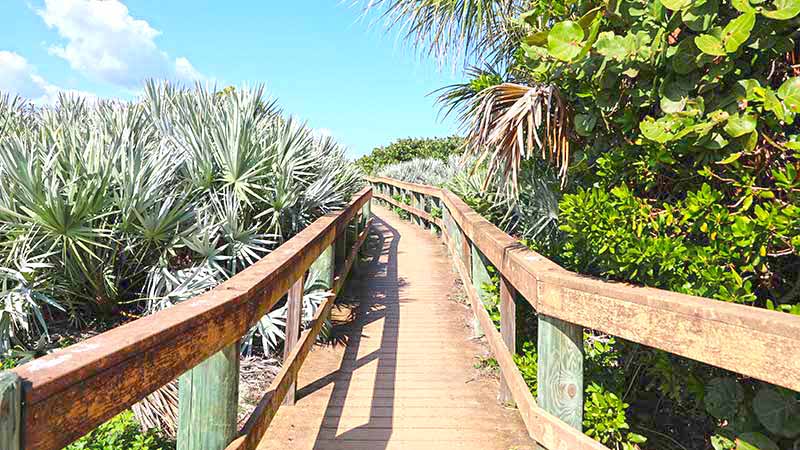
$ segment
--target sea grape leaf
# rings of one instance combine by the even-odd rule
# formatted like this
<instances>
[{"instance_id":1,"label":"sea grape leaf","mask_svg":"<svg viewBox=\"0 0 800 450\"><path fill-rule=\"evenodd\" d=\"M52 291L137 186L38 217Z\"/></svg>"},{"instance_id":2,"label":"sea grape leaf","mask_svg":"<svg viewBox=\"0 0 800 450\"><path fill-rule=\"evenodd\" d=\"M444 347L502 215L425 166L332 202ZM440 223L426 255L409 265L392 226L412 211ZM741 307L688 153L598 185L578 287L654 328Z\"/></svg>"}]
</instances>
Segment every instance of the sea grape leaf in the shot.
<instances>
[{"instance_id":1,"label":"sea grape leaf","mask_svg":"<svg viewBox=\"0 0 800 450\"><path fill-rule=\"evenodd\" d=\"M720 377L711 380L706 386L706 392L704 398L705 410L714 417L718 419L730 419L736 414L738 405L743 399L744 395L743 389L735 379L731 378L724 378Z\"/></svg>"},{"instance_id":2,"label":"sea grape leaf","mask_svg":"<svg viewBox=\"0 0 800 450\"><path fill-rule=\"evenodd\" d=\"M709 34L705 34L694 37L695 44L703 53L714 56L724 56L727 54L722 41L718 38Z\"/></svg>"},{"instance_id":3,"label":"sea grape leaf","mask_svg":"<svg viewBox=\"0 0 800 450\"><path fill-rule=\"evenodd\" d=\"M675 81L666 84L664 91L660 100L660 108L666 113L677 113L683 111L686 106L688 98L688 91L682 83Z\"/></svg>"},{"instance_id":4,"label":"sea grape leaf","mask_svg":"<svg viewBox=\"0 0 800 450\"><path fill-rule=\"evenodd\" d=\"M772 433L790 438L800 435L800 402L797 397L797 393L783 389L778 389L768 386L764 386L757 393L753 400L753 409L758 419L766 429Z\"/></svg>"},{"instance_id":5,"label":"sea grape leaf","mask_svg":"<svg viewBox=\"0 0 800 450\"><path fill-rule=\"evenodd\" d=\"M774 113L779 120L785 121L785 112L783 103L779 100L777 96L773 90L767 87L765 90L764 105L765 109Z\"/></svg>"},{"instance_id":6,"label":"sea grape leaf","mask_svg":"<svg viewBox=\"0 0 800 450\"><path fill-rule=\"evenodd\" d=\"M690 0L660 0L661 4L668 9L675 11L683 9L691 4L693 2Z\"/></svg>"},{"instance_id":7,"label":"sea grape leaf","mask_svg":"<svg viewBox=\"0 0 800 450\"><path fill-rule=\"evenodd\" d=\"M776 443L767 437L760 433L754 432L750 432L748 433L743 433L736 438L736 450L780 450Z\"/></svg>"},{"instance_id":8,"label":"sea grape leaf","mask_svg":"<svg viewBox=\"0 0 800 450\"><path fill-rule=\"evenodd\" d=\"M800 77L792 77L785 81L780 87L778 91L778 95L785 103L789 110L796 113L800 112Z\"/></svg>"},{"instance_id":9,"label":"sea grape leaf","mask_svg":"<svg viewBox=\"0 0 800 450\"><path fill-rule=\"evenodd\" d=\"M641 131L645 138L660 143L665 143L674 139L677 135L677 129L680 121L668 116L662 117L656 120L649 116L640 122L639 126Z\"/></svg>"},{"instance_id":10,"label":"sea grape leaf","mask_svg":"<svg viewBox=\"0 0 800 450\"><path fill-rule=\"evenodd\" d=\"M733 7L737 10L743 13L751 13L755 12L755 10L748 0L732 0L731 2Z\"/></svg>"},{"instance_id":11,"label":"sea grape leaf","mask_svg":"<svg viewBox=\"0 0 800 450\"><path fill-rule=\"evenodd\" d=\"M703 0L692 5L692 6L682 13L682 19L690 29L696 32L704 32L710 27L717 15L718 11L718 0Z\"/></svg>"},{"instance_id":12,"label":"sea grape leaf","mask_svg":"<svg viewBox=\"0 0 800 450\"><path fill-rule=\"evenodd\" d=\"M578 134L582 136L589 136L593 130L596 124L597 118L594 114L575 114L575 129Z\"/></svg>"},{"instance_id":13,"label":"sea grape leaf","mask_svg":"<svg viewBox=\"0 0 800 450\"><path fill-rule=\"evenodd\" d=\"M773 4L776 9L772 10L763 10L762 13L766 17L777 20L786 20L791 19L800 14L800 0L775 0Z\"/></svg>"},{"instance_id":14,"label":"sea grape leaf","mask_svg":"<svg viewBox=\"0 0 800 450\"><path fill-rule=\"evenodd\" d=\"M562 61L570 61L580 53L582 48L585 35L583 28L576 22L567 20L556 24L550 31L547 36L548 50L552 56Z\"/></svg>"},{"instance_id":15,"label":"sea grape leaf","mask_svg":"<svg viewBox=\"0 0 800 450\"><path fill-rule=\"evenodd\" d=\"M525 39L525 43L532 46L545 46L547 43L547 37L549 33L548 29L528 35Z\"/></svg>"},{"instance_id":16,"label":"sea grape leaf","mask_svg":"<svg viewBox=\"0 0 800 450\"><path fill-rule=\"evenodd\" d=\"M757 119L755 115L749 114L732 114L729 118L727 123L724 128L725 132L729 134L732 137L739 137L752 132L756 129Z\"/></svg>"},{"instance_id":17,"label":"sea grape leaf","mask_svg":"<svg viewBox=\"0 0 800 450\"><path fill-rule=\"evenodd\" d=\"M624 43L624 37L616 35L612 32L601 32L598 36L595 46L597 52L604 56L621 61L625 59L628 53Z\"/></svg>"},{"instance_id":18,"label":"sea grape leaf","mask_svg":"<svg viewBox=\"0 0 800 450\"><path fill-rule=\"evenodd\" d=\"M725 50L729 53L735 52L749 37L755 23L755 13L746 13L730 21L724 28L722 34L722 42L723 40Z\"/></svg>"}]
</instances>

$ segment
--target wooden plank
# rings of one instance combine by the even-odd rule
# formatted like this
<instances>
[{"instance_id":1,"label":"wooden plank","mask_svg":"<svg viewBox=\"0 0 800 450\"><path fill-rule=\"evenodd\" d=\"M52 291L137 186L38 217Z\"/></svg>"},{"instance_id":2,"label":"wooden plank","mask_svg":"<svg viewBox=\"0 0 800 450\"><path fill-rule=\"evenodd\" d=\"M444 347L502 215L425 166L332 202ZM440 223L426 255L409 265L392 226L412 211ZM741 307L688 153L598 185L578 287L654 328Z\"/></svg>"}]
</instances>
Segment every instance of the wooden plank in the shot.
<instances>
[{"instance_id":1,"label":"wooden plank","mask_svg":"<svg viewBox=\"0 0 800 450\"><path fill-rule=\"evenodd\" d=\"M290 387L296 384L297 376L302 365L315 342L333 306L337 294L342 286L341 282L332 285L332 295L328 297L318 309L309 328L302 332L298 343L290 353L277 376L272 382L268 390L248 419L239 436L229 444L226 450L254 450L271 423ZM356 241L348 256L344 265L345 273L349 272L358 256L359 249L368 235L370 221L365 229ZM319 279L323 282L329 279L325 276L332 271L332 249L320 256L317 269L314 273L321 274Z\"/></svg>"},{"instance_id":2,"label":"wooden plank","mask_svg":"<svg viewBox=\"0 0 800 450\"><path fill-rule=\"evenodd\" d=\"M451 192L428 187L427 192L440 197L452 220L536 310L549 316L580 325L722 368L800 392L800 347L795 340L800 334L800 317L778 312L651 288L639 287L623 283L613 283L569 272L540 255L531 251L474 212ZM538 284L547 282L563 290L558 302L539 303ZM740 342L752 343L744 352ZM379 179L385 183L396 183L392 180ZM404 182L407 187L422 189Z\"/></svg>"},{"instance_id":3,"label":"wooden plank","mask_svg":"<svg viewBox=\"0 0 800 450\"><path fill-rule=\"evenodd\" d=\"M472 285L478 293L478 297L484 305L488 294L485 285L492 283L490 275L488 271L486 262L479 249L474 244L469 244L470 250L471 274ZM484 330L481 329L481 324L476 314L474 315L472 325L473 337L478 338L484 334Z\"/></svg>"},{"instance_id":4,"label":"wooden plank","mask_svg":"<svg viewBox=\"0 0 800 450\"><path fill-rule=\"evenodd\" d=\"M297 344L299 337L301 325L303 296L305 279L302 277L297 280L289 291L287 298L287 314L284 349L284 361L287 361L290 354L293 349ZM294 405L296 394L296 383L292 383L288 389L283 405Z\"/></svg>"},{"instance_id":5,"label":"wooden plank","mask_svg":"<svg viewBox=\"0 0 800 450\"><path fill-rule=\"evenodd\" d=\"M500 276L500 302L499 306L501 318L501 326L500 333L507 350L513 355L516 351L516 306L515 302L516 292L511 284L504 277ZM499 400L504 403L511 403L513 399L509 386L504 377L501 377L499 395Z\"/></svg>"},{"instance_id":6,"label":"wooden plank","mask_svg":"<svg viewBox=\"0 0 800 450\"><path fill-rule=\"evenodd\" d=\"M21 381L18 375L12 372L5 371L0 373L0 449L9 450L22 450L21 441L22 392Z\"/></svg>"},{"instance_id":7,"label":"wooden plank","mask_svg":"<svg viewBox=\"0 0 800 450\"><path fill-rule=\"evenodd\" d=\"M375 197L388 203L394 206L402 209L406 211L415 216L418 216L430 222L436 222L437 220L433 218L430 214L415 207L397 201L391 197L377 194L376 193Z\"/></svg>"},{"instance_id":8,"label":"wooden plank","mask_svg":"<svg viewBox=\"0 0 800 450\"><path fill-rule=\"evenodd\" d=\"M40 450L58 450L99 425L228 345L232 344L275 304L344 228L348 222L371 196L371 190L367 188L358 193L346 209L322 217L258 262L213 290L163 311L129 323L38 359L12 370L22 378L26 406L23 420L26 446Z\"/></svg>"},{"instance_id":9,"label":"wooden plank","mask_svg":"<svg viewBox=\"0 0 800 450\"><path fill-rule=\"evenodd\" d=\"M531 437L547 449L592 450L607 450L608 448L569 426L558 418L539 407L530 392L510 353L506 347L500 334L493 326L487 311L479 300L477 292L469 281L467 270L462 261L454 257L455 264L474 312L482 323L486 332L485 336L495 358L508 385L514 401Z\"/></svg>"},{"instance_id":10,"label":"wooden plank","mask_svg":"<svg viewBox=\"0 0 800 450\"><path fill-rule=\"evenodd\" d=\"M537 343L538 359L538 403L541 408L562 420L565 423L579 431L582 429L583 399L583 329L579 326L540 314L538 318L538 339Z\"/></svg>"},{"instance_id":11,"label":"wooden plank","mask_svg":"<svg viewBox=\"0 0 800 450\"><path fill-rule=\"evenodd\" d=\"M179 411L177 443L177 450L223 450L237 434L238 395L240 350L238 341L213 355L180 377L179 382Z\"/></svg>"}]
</instances>

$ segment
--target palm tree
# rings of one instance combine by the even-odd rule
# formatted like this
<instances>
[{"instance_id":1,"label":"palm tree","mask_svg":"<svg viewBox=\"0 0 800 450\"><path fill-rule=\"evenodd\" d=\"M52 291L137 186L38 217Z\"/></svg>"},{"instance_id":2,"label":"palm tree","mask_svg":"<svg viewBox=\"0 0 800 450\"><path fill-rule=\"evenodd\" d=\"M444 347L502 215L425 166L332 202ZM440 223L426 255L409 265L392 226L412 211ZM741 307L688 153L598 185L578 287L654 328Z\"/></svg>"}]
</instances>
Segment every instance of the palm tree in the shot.
<instances>
[{"instance_id":1,"label":"palm tree","mask_svg":"<svg viewBox=\"0 0 800 450\"><path fill-rule=\"evenodd\" d=\"M448 57L474 67L466 72L474 78L471 82L445 87L439 97L445 114L456 111L467 138L467 155L477 155L478 164L487 161L490 173L501 172L515 194L522 160L539 154L560 169L562 184L565 179L569 156L569 118L568 109L555 86L524 80L515 80L513 72L502 75L495 69L475 69L474 66L507 67L524 36L532 31L531 25L518 18L530 8L532 2L520 0L372 0L367 5L367 9L380 10L390 27L399 27L413 47L441 60ZM481 80L496 80L486 85Z\"/></svg>"}]
</instances>

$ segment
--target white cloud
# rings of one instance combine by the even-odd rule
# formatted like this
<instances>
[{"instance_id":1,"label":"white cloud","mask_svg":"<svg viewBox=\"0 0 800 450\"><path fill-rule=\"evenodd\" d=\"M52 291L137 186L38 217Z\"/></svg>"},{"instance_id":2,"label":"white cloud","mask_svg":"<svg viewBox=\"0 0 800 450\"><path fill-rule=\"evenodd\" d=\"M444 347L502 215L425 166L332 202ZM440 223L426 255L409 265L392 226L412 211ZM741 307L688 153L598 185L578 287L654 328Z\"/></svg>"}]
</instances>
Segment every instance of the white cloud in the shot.
<instances>
[{"instance_id":1,"label":"white cloud","mask_svg":"<svg viewBox=\"0 0 800 450\"><path fill-rule=\"evenodd\" d=\"M50 83L37 73L35 68L22 56L16 53L8 51L0 51L0 91L15 94L30 100L38 104L54 104L60 92L68 93L94 99L94 95L88 92L65 89Z\"/></svg>"},{"instance_id":2,"label":"white cloud","mask_svg":"<svg viewBox=\"0 0 800 450\"><path fill-rule=\"evenodd\" d=\"M157 46L155 40L161 33L144 20L136 19L130 15L127 7L120 0L45 0L43 9L37 11L49 28L54 28L65 41L49 48L50 53L67 61L72 68L93 78L129 88L139 86L145 78L162 77L183 81L191 81L205 79L185 57L179 57L173 60Z\"/></svg>"}]
</instances>

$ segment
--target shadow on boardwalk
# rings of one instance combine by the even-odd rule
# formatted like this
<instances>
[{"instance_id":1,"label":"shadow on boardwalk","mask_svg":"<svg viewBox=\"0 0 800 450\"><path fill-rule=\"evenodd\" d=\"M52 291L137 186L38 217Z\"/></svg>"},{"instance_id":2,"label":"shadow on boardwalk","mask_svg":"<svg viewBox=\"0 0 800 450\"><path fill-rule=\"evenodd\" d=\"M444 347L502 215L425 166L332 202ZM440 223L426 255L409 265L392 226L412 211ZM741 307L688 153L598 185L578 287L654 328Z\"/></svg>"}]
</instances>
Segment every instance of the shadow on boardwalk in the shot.
<instances>
[{"instance_id":1,"label":"shadow on boardwalk","mask_svg":"<svg viewBox=\"0 0 800 450\"><path fill-rule=\"evenodd\" d=\"M349 449L353 450L438 449L466 449L501 450L533 448L517 411L498 404L496 397L498 385L496 380L481 377L475 368L476 356L486 352L481 344L470 339L465 323L467 308L449 299L454 292L455 280L444 246L428 232L402 221L390 211L379 206L374 208L373 232L366 245L367 258L361 262L341 297L348 305L338 305L334 310L333 345L314 347L300 373L297 405L280 408L259 449Z\"/></svg>"}]
</instances>

